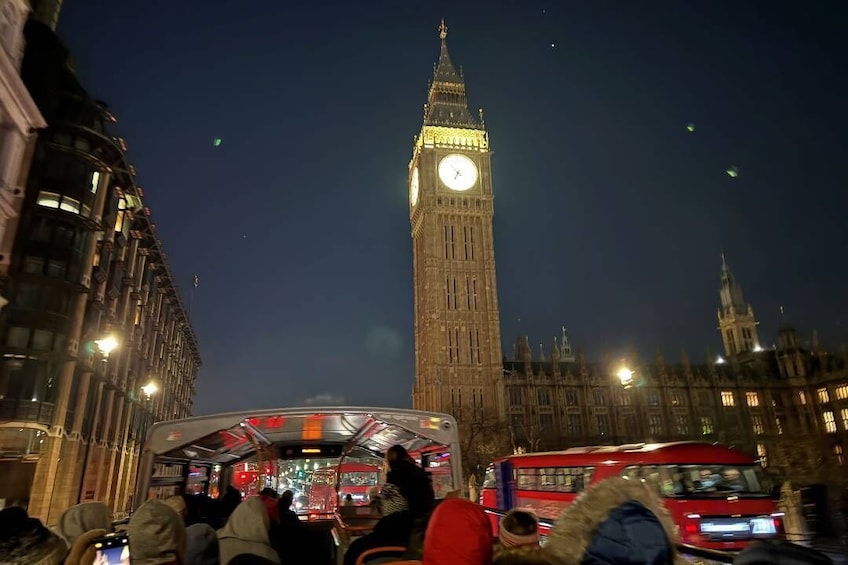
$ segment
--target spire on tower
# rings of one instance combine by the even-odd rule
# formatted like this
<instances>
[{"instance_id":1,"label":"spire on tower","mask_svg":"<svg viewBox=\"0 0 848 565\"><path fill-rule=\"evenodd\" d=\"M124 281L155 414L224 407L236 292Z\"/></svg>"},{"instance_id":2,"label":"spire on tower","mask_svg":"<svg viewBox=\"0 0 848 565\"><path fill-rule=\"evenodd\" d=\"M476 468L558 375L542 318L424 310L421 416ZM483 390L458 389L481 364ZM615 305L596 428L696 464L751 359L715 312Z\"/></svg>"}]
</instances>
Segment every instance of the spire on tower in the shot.
<instances>
[{"instance_id":1,"label":"spire on tower","mask_svg":"<svg viewBox=\"0 0 848 565\"><path fill-rule=\"evenodd\" d=\"M741 286L737 281L726 260L725 253L721 253L721 282L720 297L721 305L718 311L719 328L725 349L725 353L728 358L740 353L761 351L757 329L757 323L752 307L745 302Z\"/></svg>"},{"instance_id":2,"label":"spire on tower","mask_svg":"<svg viewBox=\"0 0 848 565\"><path fill-rule=\"evenodd\" d=\"M566 327L562 326L561 328L562 334L560 350L561 356L561 360L568 362L573 362L575 359L568 337Z\"/></svg>"},{"instance_id":3,"label":"spire on tower","mask_svg":"<svg viewBox=\"0 0 848 565\"><path fill-rule=\"evenodd\" d=\"M441 43L439 60L435 67L433 81L430 87L428 99L429 108L423 124L428 125L482 129L480 122L472 115L468 108L465 85L463 77L456 69L451 60L446 44L447 28L443 18L439 30L439 35Z\"/></svg>"}]
</instances>

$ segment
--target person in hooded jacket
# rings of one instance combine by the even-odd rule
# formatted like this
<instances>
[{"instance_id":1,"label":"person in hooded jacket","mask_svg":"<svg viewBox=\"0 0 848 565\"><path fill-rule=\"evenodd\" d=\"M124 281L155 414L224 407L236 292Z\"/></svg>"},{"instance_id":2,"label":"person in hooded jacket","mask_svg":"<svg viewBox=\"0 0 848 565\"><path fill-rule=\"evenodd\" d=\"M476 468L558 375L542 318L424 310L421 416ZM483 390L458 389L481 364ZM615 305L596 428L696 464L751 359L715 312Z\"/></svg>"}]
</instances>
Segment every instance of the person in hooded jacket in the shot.
<instances>
[{"instance_id":1,"label":"person in hooded jacket","mask_svg":"<svg viewBox=\"0 0 848 565\"><path fill-rule=\"evenodd\" d=\"M399 445L393 445L387 452L385 456L385 462L388 468L386 483L395 485L406 500L412 517L416 519L426 515L432 511L435 503L435 495L431 479L424 469L417 465L405 448Z\"/></svg>"},{"instance_id":2,"label":"person in hooded jacket","mask_svg":"<svg viewBox=\"0 0 848 565\"><path fill-rule=\"evenodd\" d=\"M179 565L183 563L186 544L186 532L183 520L171 506L158 499L151 499L143 503L131 517L127 528L127 532L133 565Z\"/></svg>"},{"instance_id":3,"label":"person in hooded jacket","mask_svg":"<svg viewBox=\"0 0 848 565\"><path fill-rule=\"evenodd\" d=\"M280 564L278 555L271 545L269 536L270 522L265 506L258 497L250 497L237 506L222 529L217 532L219 542L220 560L221 565L228 565L235 557L248 554Z\"/></svg>"},{"instance_id":4,"label":"person in hooded jacket","mask_svg":"<svg viewBox=\"0 0 848 565\"><path fill-rule=\"evenodd\" d=\"M100 530L108 533L112 531L111 511L103 502L83 502L67 509L60 517L55 529L56 533L72 546L79 537L93 530Z\"/></svg>"},{"instance_id":5,"label":"person in hooded jacket","mask_svg":"<svg viewBox=\"0 0 848 565\"><path fill-rule=\"evenodd\" d=\"M199 523L186 527L186 545L184 565L219 565L220 561L219 543L215 530L209 525Z\"/></svg>"},{"instance_id":6,"label":"person in hooded jacket","mask_svg":"<svg viewBox=\"0 0 848 565\"><path fill-rule=\"evenodd\" d=\"M494 542L488 517L479 505L461 498L453 498L442 501L436 508L429 521L425 537L422 564L427 565L491 565L493 558Z\"/></svg>"},{"instance_id":7,"label":"person in hooded jacket","mask_svg":"<svg viewBox=\"0 0 848 565\"><path fill-rule=\"evenodd\" d=\"M561 565L598 565L612 563L619 565L684 565L688 563L677 551L676 545L679 541L676 526L657 494L642 482L615 477L604 480L590 487L562 512L548 536L545 548Z\"/></svg>"}]
</instances>

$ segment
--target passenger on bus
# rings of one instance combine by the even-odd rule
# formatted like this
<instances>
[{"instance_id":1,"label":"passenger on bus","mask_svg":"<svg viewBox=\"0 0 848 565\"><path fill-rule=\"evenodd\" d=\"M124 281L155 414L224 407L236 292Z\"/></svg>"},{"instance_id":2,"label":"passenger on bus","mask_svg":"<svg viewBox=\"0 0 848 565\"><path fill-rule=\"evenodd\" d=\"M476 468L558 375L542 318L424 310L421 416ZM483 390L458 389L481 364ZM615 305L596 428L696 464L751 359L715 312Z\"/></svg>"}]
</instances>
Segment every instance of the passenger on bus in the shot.
<instances>
[{"instance_id":1,"label":"passenger on bus","mask_svg":"<svg viewBox=\"0 0 848 565\"><path fill-rule=\"evenodd\" d=\"M353 498L351 494L347 494L345 497L344 502L344 506L354 506L354 502Z\"/></svg>"},{"instance_id":2,"label":"passenger on bus","mask_svg":"<svg viewBox=\"0 0 848 565\"><path fill-rule=\"evenodd\" d=\"M207 524L199 523L186 527L186 538L185 565L218 565L220 561L219 543L215 530Z\"/></svg>"},{"instance_id":3,"label":"passenger on bus","mask_svg":"<svg viewBox=\"0 0 848 565\"><path fill-rule=\"evenodd\" d=\"M112 531L111 512L103 502L83 502L67 509L60 517L55 529L56 533L72 546L77 539L84 534L93 530L106 531L103 535Z\"/></svg>"},{"instance_id":4,"label":"passenger on bus","mask_svg":"<svg viewBox=\"0 0 848 565\"><path fill-rule=\"evenodd\" d=\"M225 492L220 501L219 509L224 522L225 522L235 509L241 503L242 499L240 492L231 485L228 485Z\"/></svg>"},{"instance_id":5,"label":"passenger on bus","mask_svg":"<svg viewBox=\"0 0 848 565\"><path fill-rule=\"evenodd\" d=\"M369 549L387 546L407 546L415 519L410 511L407 500L396 485L387 482L383 487L379 496L381 518L374 527L372 532L353 541L345 552L344 565L353 565L359 556Z\"/></svg>"},{"instance_id":6,"label":"passenger on bus","mask_svg":"<svg viewBox=\"0 0 848 565\"><path fill-rule=\"evenodd\" d=\"M279 564L280 560L277 553L271 545L269 536L270 520L264 505L257 496L247 499L235 508L223 528L217 532L219 542L221 565L227 565L237 556L247 554L263 558Z\"/></svg>"},{"instance_id":7,"label":"passenger on bus","mask_svg":"<svg viewBox=\"0 0 848 565\"><path fill-rule=\"evenodd\" d=\"M416 518L423 516L432 510L435 498L432 482L429 475L420 467L416 463L405 449L399 445L393 445L386 453L385 460L388 470L386 478L386 482L397 486L401 493L407 500L411 514Z\"/></svg>"},{"instance_id":8,"label":"passenger on bus","mask_svg":"<svg viewBox=\"0 0 848 565\"><path fill-rule=\"evenodd\" d=\"M37 519L29 517L23 508L13 506L0 510L0 563L20 565L62 565L68 550L66 542L47 528Z\"/></svg>"},{"instance_id":9,"label":"passenger on bus","mask_svg":"<svg viewBox=\"0 0 848 565\"><path fill-rule=\"evenodd\" d=\"M679 540L676 526L656 492L641 482L616 477L604 480L590 487L570 505L562 513L549 534L545 548L561 565L576 565L587 562L644 565L662 565L683 564L688 562L677 552L676 545Z\"/></svg>"},{"instance_id":10,"label":"passenger on bus","mask_svg":"<svg viewBox=\"0 0 848 565\"><path fill-rule=\"evenodd\" d=\"M127 528L133 565L145 565L149 564L164 565L179 565L184 562L184 556L186 541L185 527L181 518L171 507L160 500L152 499L143 503L131 517Z\"/></svg>"},{"instance_id":11,"label":"passenger on bus","mask_svg":"<svg viewBox=\"0 0 848 565\"><path fill-rule=\"evenodd\" d=\"M279 494L275 489L266 487L260 492L259 497L265 507L272 526L279 523Z\"/></svg>"},{"instance_id":12,"label":"passenger on bus","mask_svg":"<svg viewBox=\"0 0 848 565\"><path fill-rule=\"evenodd\" d=\"M540 548L539 541L538 520L536 516L530 512L515 509L510 511L502 518L500 522L498 538L500 547L506 549L525 546L536 548Z\"/></svg>"},{"instance_id":13,"label":"passenger on bus","mask_svg":"<svg viewBox=\"0 0 848 565\"><path fill-rule=\"evenodd\" d=\"M443 501L436 507L430 519L425 536L422 565L488 565L492 563L494 542L488 517L479 505L462 498L450 498Z\"/></svg>"}]
</instances>

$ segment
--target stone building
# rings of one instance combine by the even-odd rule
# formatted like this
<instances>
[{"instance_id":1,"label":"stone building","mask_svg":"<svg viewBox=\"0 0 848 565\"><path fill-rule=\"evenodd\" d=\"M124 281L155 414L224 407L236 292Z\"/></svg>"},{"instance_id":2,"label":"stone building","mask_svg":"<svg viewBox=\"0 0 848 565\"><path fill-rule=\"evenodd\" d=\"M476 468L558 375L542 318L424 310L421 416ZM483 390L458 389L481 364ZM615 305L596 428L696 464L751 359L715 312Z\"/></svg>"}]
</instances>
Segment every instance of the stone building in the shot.
<instances>
[{"instance_id":1,"label":"stone building","mask_svg":"<svg viewBox=\"0 0 848 565\"><path fill-rule=\"evenodd\" d=\"M125 141L112 132L116 117L82 88L69 63L69 54L50 26L32 19L27 24L22 76L49 126L38 138L4 288L10 302L0 315L0 477L0 497L5 504L25 503L31 514L50 524L68 507L83 500L105 500L117 513L127 509L134 484L137 460L147 429L154 421L190 416L197 371L200 364L197 342L133 168L127 158Z\"/></svg>"},{"instance_id":2,"label":"stone building","mask_svg":"<svg viewBox=\"0 0 848 565\"><path fill-rule=\"evenodd\" d=\"M844 482L845 478L845 450L848 445L848 365L845 353L835 354L824 351L813 338L807 347L795 329L786 325L779 330L775 347L761 348L752 308L743 302L741 288L723 260L720 320L721 336L726 349L724 355L709 359L706 363L691 363L684 351L681 363L666 363L661 355L648 362L634 358L589 364L580 353L574 361L566 361L556 339L547 351L534 356L527 337L517 339L513 359L504 361L507 423L514 449L520 447L530 451L562 449L572 446L701 439L734 445L760 457L763 465L800 484Z\"/></svg>"},{"instance_id":3,"label":"stone building","mask_svg":"<svg viewBox=\"0 0 848 565\"><path fill-rule=\"evenodd\" d=\"M8 270L12 243L25 186L37 130L47 126L43 118L20 76L20 68L25 45L23 30L30 8L28 0L2 0L0 4L0 277ZM7 303L7 299L0 295L0 309Z\"/></svg>"}]
</instances>

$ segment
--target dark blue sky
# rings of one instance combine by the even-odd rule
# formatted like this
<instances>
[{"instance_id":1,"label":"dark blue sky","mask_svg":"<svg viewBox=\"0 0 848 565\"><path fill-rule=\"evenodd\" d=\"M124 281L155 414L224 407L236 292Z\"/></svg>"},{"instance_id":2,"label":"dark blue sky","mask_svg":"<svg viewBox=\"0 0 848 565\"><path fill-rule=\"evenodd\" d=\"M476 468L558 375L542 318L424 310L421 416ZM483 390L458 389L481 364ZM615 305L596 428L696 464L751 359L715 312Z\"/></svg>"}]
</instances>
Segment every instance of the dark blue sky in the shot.
<instances>
[{"instance_id":1,"label":"dark blue sky","mask_svg":"<svg viewBox=\"0 0 848 565\"><path fill-rule=\"evenodd\" d=\"M679 2L641 1L525 2L279 1L67 0L59 25L90 93L112 104L187 303L194 272L201 275L192 313L204 361L198 384L196 412L297 404L317 395L341 396L349 403L409 405L413 374L411 254L407 198L407 165L439 46L436 28L441 17L447 18L451 56L464 68L473 111L483 106L494 150L495 232L503 340L510 345L518 330L548 344L564 323L574 344L594 357L638 348L647 358L660 349L673 360L685 346L694 361L721 347L715 328L720 252L725 251L760 319L763 342L771 343L784 304L788 321L834 345L848 340L845 213L848 208L845 134L848 129L848 59L846 10L840 2ZM741 173L733 180L724 171L734 164Z\"/></svg>"}]
</instances>

